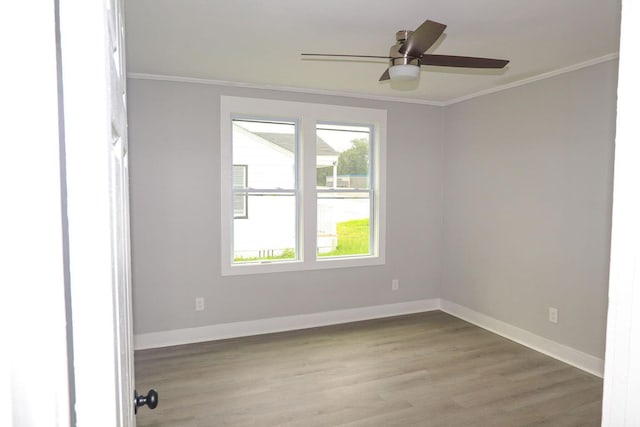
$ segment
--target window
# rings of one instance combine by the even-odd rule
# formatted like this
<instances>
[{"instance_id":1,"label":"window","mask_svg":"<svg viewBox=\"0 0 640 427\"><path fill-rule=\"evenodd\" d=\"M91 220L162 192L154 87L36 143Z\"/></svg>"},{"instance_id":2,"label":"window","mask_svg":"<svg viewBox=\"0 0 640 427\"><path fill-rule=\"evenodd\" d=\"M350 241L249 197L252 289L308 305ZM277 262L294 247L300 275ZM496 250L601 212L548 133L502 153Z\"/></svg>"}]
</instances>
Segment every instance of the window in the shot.
<instances>
[{"instance_id":1,"label":"window","mask_svg":"<svg viewBox=\"0 0 640 427\"><path fill-rule=\"evenodd\" d=\"M221 102L221 201L222 271L224 275L375 265L384 263L385 211L385 157L386 111L382 110L222 96Z\"/></svg>"}]
</instances>

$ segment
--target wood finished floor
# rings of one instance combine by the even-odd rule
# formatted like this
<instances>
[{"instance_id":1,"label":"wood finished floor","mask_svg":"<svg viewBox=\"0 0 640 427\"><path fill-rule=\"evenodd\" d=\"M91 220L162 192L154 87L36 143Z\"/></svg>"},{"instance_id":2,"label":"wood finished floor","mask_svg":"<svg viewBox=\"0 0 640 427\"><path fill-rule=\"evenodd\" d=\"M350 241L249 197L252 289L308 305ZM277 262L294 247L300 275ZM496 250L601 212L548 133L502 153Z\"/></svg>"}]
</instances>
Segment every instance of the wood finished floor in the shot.
<instances>
[{"instance_id":1,"label":"wood finished floor","mask_svg":"<svg viewBox=\"0 0 640 427\"><path fill-rule=\"evenodd\" d=\"M135 352L136 388L140 393L155 387L159 393L159 406L153 412L143 407L136 416L138 426L479 426L501 427L534 426L600 426L603 380L439 311L426 313L290 332L140 351Z\"/></svg>"}]
</instances>

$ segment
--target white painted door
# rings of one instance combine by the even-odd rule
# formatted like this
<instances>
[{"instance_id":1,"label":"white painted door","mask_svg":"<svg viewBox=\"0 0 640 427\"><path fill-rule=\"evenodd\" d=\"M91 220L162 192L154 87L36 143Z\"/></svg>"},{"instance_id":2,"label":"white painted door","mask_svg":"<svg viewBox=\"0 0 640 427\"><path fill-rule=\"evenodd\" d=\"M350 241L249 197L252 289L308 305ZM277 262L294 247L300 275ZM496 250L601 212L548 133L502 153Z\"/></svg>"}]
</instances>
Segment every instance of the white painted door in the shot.
<instances>
[{"instance_id":1,"label":"white painted door","mask_svg":"<svg viewBox=\"0 0 640 427\"><path fill-rule=\"evenodd\" d=\"M64 119L68 225L69 271L73 329L73 362L76 424L80 426L135 426L133 402L134 382L131 328L129 216L125 56L124 51L124 29L122 0L89 1L60 0L60 37Z\"/></svg>"},{"instance_id":2,"label":"white painted door","mask_svg":"<svg viewBox=\"0 0 640 427\"><path fill-rule=\"evenodd\" d=\"M117 398L119 404L120 426L135 426L133 401L134 385L133 354L131 311L131 280L130 257L128 156L125 56L124 51L124 22L122 0L107 0L107 8L108 52L112 52L108 59L110 94L110 119L111 145L110 154L111 174L110 179L111 185L112 245L113 243L114 271L115 314L116 320L115 333L116 356Z\"/></svg>"}]
</instances>

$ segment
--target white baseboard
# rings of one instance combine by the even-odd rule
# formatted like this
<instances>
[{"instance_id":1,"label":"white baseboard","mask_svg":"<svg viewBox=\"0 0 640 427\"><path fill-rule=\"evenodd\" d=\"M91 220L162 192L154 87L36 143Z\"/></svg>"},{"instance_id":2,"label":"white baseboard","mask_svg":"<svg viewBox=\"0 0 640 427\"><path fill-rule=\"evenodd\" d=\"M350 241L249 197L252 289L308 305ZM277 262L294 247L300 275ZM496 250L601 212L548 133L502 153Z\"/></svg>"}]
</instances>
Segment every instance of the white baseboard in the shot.
<instances>
[{"instance_id":1,"label":"white baseboard","mask_svg":"<svg viewBox=\"0 0 640 427\"><path fill-rule=\"evenodd\" d=\"M136 350L162 347L208 341L279 332L317 327L415 313L437 310L440 308L440 299L427 299L415 301L316 313L220 324L198 327L140 334L134 336L134 346Z\"/></svg>"},{"instance_id":2,"label":"white baseboard","mask_svg":"<svg viewBox=\"0 0 640 427\"><path fill-rule=\"evenodd\" d=\"M604 360L540 336L452 302L436 298L407 302L324 312L221 324L134 335L134 348L138 350L256 335L317 327L380 318L437 310L438 309L523 345L602 378L604 373Z\"/></svg>"},{"instance_id":3,"label":"white baseboard","mask_svg":"<svg viewBox=\"0 0 640 427\"><path fill-rule=\"evenodd\" d=\"M497 334L535 350L602 378L604 374L604 360L556 342L475 311L466 307L462 306L446 300L441 300L441 310L447 313Z\"/></svg>"}]
</instances>

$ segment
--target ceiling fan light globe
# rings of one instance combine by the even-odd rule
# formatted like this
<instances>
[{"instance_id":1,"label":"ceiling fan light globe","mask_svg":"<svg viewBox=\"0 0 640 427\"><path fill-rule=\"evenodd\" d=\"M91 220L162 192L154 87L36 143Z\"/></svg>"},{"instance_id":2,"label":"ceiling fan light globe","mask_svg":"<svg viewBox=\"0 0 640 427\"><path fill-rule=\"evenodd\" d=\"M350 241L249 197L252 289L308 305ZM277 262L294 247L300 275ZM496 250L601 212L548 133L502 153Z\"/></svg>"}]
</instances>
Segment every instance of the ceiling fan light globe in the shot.
<instances>
[{"instance_id":1,"label":"ceiling fan light globe","mask_svg":"<svg viewBox=\"0 0 640 427\"><path fill-rule=\"evenodd\" d=\"M392 80L398 80L407 81L416 80L419 76L420 71L420 67L416 65L404 64L394 65L389 68L389 75Z\"/></svg>"}]
</instances>

